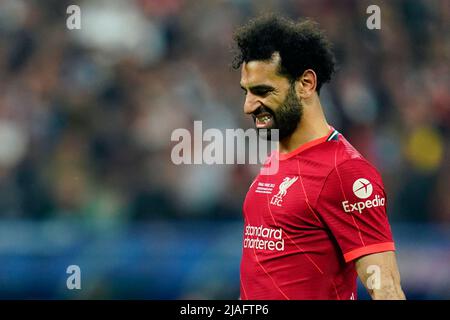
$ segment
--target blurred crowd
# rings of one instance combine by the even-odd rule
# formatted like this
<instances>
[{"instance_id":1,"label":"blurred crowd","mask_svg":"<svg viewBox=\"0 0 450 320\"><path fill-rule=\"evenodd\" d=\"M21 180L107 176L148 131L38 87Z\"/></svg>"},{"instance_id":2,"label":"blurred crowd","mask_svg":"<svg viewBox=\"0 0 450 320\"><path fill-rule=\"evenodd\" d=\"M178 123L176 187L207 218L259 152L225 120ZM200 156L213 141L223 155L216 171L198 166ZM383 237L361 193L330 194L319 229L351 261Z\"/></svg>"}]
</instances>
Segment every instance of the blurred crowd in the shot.
<instances>
[{"instance_id":1,"label":"blurred crowd","mask_svg":"<svg viewBox=\"0 0 450 320\"><path fill-rule=\"evenodd\" d=\"M46 219L53 218L98 219L112 222L142 219L190 218L240 218L242 202L255 171L252 167L243 165L174 165L170 157L172 148L171 133L176 128L192 129L193 121L202 119L204 128L251 128L253 121L243 114L243 95L239 85L240 73L230 68L233 29L260 13L277 12L291 18L309 17L319 22L333 43L339 69L333 80L321 90L321 100L330 123L379 168L385 182L391 220L450 223L450 78L450 9L446 0L345 1L317 0L254 1L246 0L141 0L119 1L0 0L0 219ZM81 30L68 30L66 9L72 3L81 7ZM381 7L381 30L368 30L366 9L372 3Z\"/></svg>"}]
</instances>

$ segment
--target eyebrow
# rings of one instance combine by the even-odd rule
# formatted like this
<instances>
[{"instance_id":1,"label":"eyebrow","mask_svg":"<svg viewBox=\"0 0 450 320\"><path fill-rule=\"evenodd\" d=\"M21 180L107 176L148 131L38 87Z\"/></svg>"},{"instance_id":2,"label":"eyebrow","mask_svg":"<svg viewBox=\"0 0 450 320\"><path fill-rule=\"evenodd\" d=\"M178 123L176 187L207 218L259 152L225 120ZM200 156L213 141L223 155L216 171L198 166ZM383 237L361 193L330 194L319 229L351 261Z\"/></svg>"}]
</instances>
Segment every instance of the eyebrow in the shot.
<instances>
[{"instance_id":1,"label":"eyebrow","mask_svg":"<svg viewBox=\"0 0 450 320\"><path fill-rule=\"evenodd\" d=\"M250 86L249 85L248 90L252 92L259 91L267 91L269 92L274 90L275 88L269 85L256 85L254 86ZM245 91L247 91L247 90L241 83L240 87Z\"/></svg>"}]
</instances>

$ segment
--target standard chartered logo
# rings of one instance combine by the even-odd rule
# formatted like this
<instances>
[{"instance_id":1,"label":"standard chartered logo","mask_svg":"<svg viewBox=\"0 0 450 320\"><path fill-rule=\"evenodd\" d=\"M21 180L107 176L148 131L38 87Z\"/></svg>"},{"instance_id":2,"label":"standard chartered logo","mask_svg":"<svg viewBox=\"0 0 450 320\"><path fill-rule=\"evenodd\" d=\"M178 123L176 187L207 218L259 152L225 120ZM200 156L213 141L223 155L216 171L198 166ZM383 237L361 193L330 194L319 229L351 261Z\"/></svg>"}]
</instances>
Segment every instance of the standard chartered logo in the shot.
<instances>
[{"instance_id":1,"label":"standard chartered logo","mask_svg":"<svg viewBox=\"0 0 450 320\"><path fill-rule=\"evenodd\" d=\"M260 250L280 251L284 251L284 240L282 237L282 229L267 228L262 226L262 225L258 227L250 225L246 225L245 230L244 236L245 236L243 244L244 248L250 248Z\"/></svg>"},{"instance_id":2,"label":"standard chartered logo","mask_svg":"<svg viewBox=\"0 0 450 320\"><path fill-rule=\"evenodd\" d=\"M349 203L349 201L342 201L343 208L345 212L350 212L357 211L361 214L365 208L371 208L385 205L385 198L381 198L378 194L372 199L368 199L368 200L354 203ZM373 191L373 187L371 182L364 178L358 178L353 184L353 192L358 198L362 199L366 199L372 195Z\"/></svg>"}]
</instances>

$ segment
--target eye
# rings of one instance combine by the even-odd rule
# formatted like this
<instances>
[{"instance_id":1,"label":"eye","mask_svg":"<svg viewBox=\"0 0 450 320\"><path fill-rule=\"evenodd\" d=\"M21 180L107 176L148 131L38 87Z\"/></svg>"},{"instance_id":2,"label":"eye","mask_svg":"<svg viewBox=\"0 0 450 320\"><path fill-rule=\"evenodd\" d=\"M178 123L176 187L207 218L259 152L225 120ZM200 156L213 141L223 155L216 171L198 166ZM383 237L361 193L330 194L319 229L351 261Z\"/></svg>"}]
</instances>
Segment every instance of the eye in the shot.
<instances>
[{"instance_id":1,"label":"eye","mask_svg":"<svg viewBox=\"0 0 450 320\"><path fill-rule=\"evenodd\" d=\"M267 89L256 89L255 91L254 89L254 94L260 96L265 96L271 91Z\"/></svg>"}]
</instances>

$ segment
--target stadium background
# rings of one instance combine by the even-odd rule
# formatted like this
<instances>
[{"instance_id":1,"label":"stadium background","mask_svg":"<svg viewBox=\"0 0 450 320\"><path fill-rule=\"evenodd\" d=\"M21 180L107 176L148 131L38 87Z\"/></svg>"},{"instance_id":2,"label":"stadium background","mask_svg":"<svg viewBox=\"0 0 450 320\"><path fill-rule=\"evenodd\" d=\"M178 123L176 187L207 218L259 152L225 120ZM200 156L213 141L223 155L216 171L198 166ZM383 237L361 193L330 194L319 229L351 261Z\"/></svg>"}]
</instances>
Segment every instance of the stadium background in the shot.
<instances>
[{"instance_id":1,"label":"stadium background","mask_svg":"<svg viewBox=\"0 0 450 320\"><path fill-rule=\"evenodd\" d=\"M249 128L254 124L242 114L243 96L239 87L239 73L230 69L232 29L261 12L280 12L289 17L311 17L318 21L334 43L340 69L333 81L322 90L321 98L329 119L382 173L388 194L389 213L397 244L403 287L409 299L450 299L450 166L449 155L450 95L449 91L450 11L446 0L376 1L255 1L243 0L213 1L199 0L63 1L1 0L0 8L0 298L33 298L90 299L123 298L176 299L184 298L235 299L239 294L239 261L241 250L241 205L255 170L247 166L174 166L170 160L170 135L174 128L191 128L194 120L204 120L204 128ZM66 8L70 3L81 6L82 30L66 29ZM72 264L80 265L82 290L66 289L66 267ZM366 9L372 3L381 7L381 30L368 30ZM368 298L361 287L360 296Z\"/></svg>"}]
</instances>

